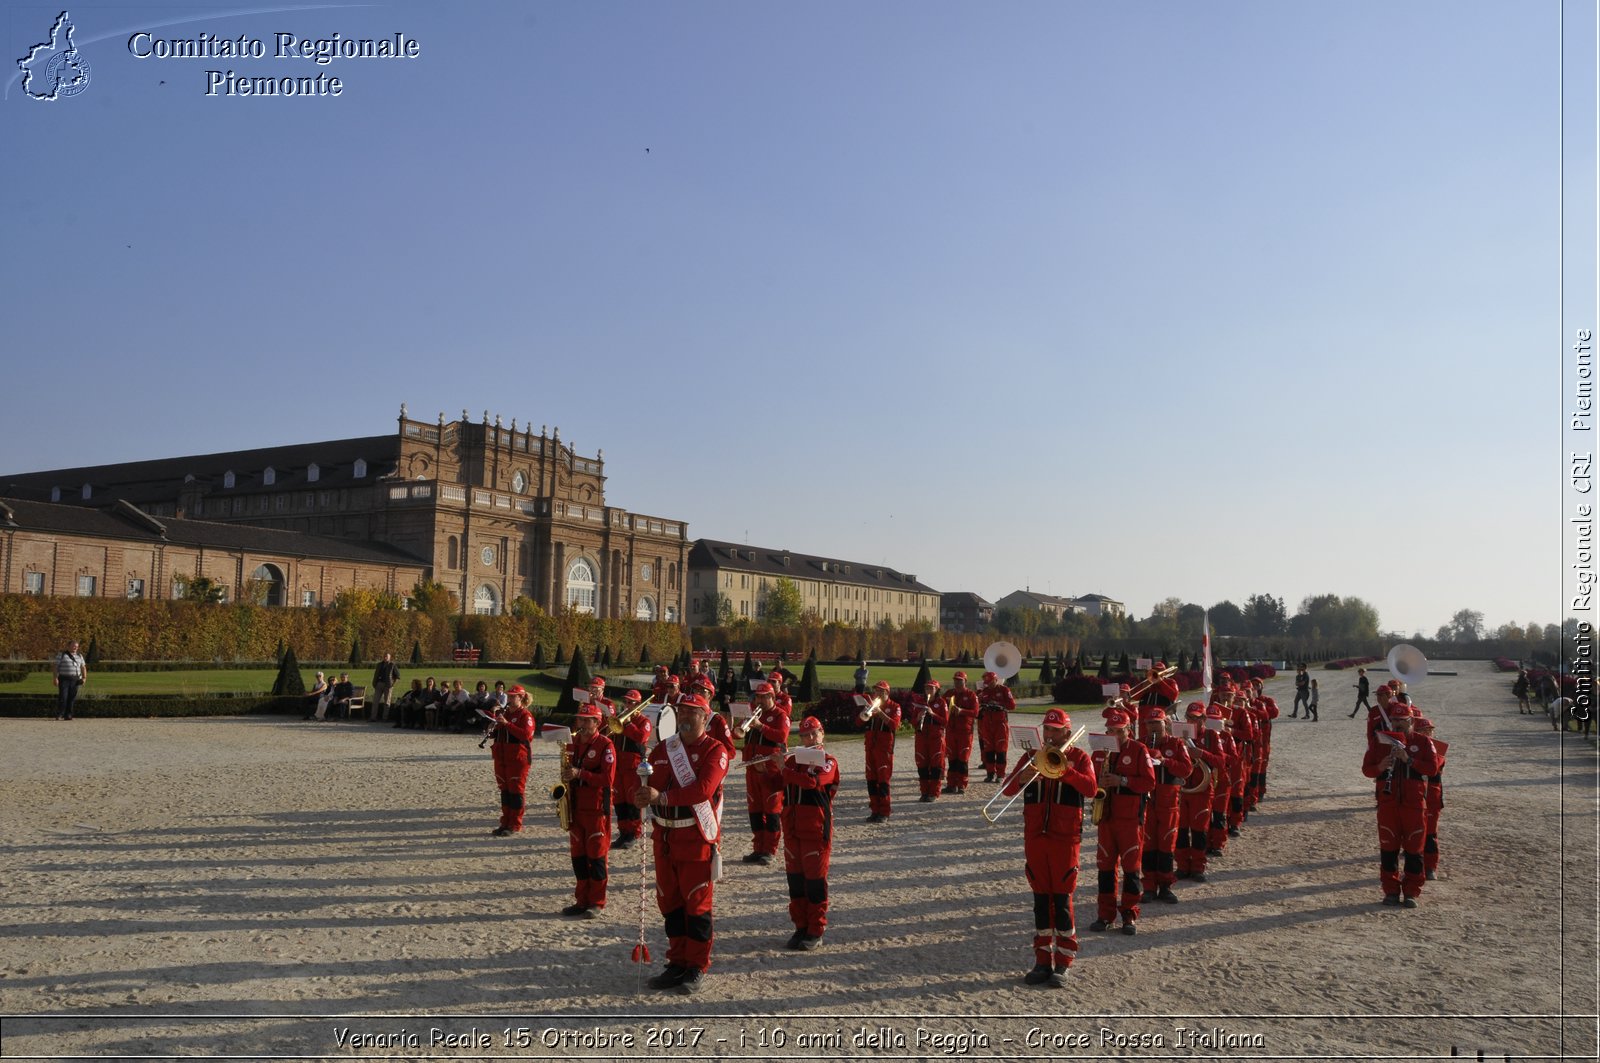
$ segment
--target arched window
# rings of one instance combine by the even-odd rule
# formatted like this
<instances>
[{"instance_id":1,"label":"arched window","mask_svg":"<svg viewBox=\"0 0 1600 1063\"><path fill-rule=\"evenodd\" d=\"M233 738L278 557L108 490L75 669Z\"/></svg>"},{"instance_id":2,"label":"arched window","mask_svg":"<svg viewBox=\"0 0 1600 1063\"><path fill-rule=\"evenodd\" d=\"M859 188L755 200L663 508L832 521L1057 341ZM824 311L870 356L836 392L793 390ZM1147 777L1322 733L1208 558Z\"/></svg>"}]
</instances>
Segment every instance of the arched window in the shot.
<instances>
[{"instance_id":1,"label":"arched window","mask_svg":"<svg viewBox=\"0 0 1600 1063\"><path fill-rule=\"evenodd\" d=\"M492 585L484 584L479 587L474 596L473 606L475 614L494 616L500 613L500 601L498 593Z\"/></svg>"},{"instance_id":2,"label":"arched window","mask_svg":"<svg viewBox=\"0 0 1600 1063\"><path fill-rule=\"evenodd\" d=\"M356 459L353 468L353 477L358 479L363 478L367 475L367 464L365 459Z\"/></svg>"},{"instance_id":3,"label":"arched window","mask_svg":"<svg viewBox=\"0 0 1600 1063\"><path fill-rule=\"evenodd\" d=\"M316 482L320 477L320 468L318 464L312 463L307 468L306 478L308 482Z\"/></svg>"},{"instance_id":4,"label":"arched window","mask_svg":"<svg viewBox=\"0 0 1600 1063\"><path fill-rule=\"evenodd\" d=\"M262 477L262 481L264 485L270 486L275 484L276 473L274 467L268 466L263 472Z\"/></svg>"},{"instance_id":5,"label":"arched window","mask_svg":"<svg viewBox=\"0 0 1600 1063\"><path fill-rule=\"evenodd\" d=\"M226 489L231 489L235 487L236 480L235 473L231 470L224 472L223 481L223 487Z\"/></svg>"},{"instance_id":6,"label":"arched window","mask_svg":"<svg viewBox=\"0 0 1600 1063\"><path fill-rule=\"evenodd\" d=\"M51 502L60 502L61 498L61 488L58 486L53 486L51 492Z\"/></svg>"},{"instance_id":7,"label":"arched window","mask_svg":"<svg viewBox=\"0 0 1600 1063\"><path fill-rule=\"evenodd\" d=\"M667 589L672 590L677 589L677 567L675 562L668 564L667 575Z\"/></svg>"},{"instance_id":8,"label":"arched window","mask_svg":"<svg viewBox=\"0 0 1600 1063\"><path fill-rule=\"evenodd\" d=\"M567 570L565 601L571 611L593 614L596 608L596 594L597 586L594 567L587 558L578 558Z\"/></svg>"},{"instance_id":9,"label":"arched window","mask_svg":"<svg viewBox=\"0 0 1600 1063\"><path fill-rule=\"evenodd\" d=\"M81 498L87 500L91 498L92 492L92 486L86 482L81 488Z\"/></svg>"},{"instance_id":10,"label":"arched window","mask_svg":"<svg viewBox=\"0 0 1600 1063\"><path fill-rule=\"evenodd\" d=\"M654 621L656 618L656 611L655 604L650 597L644 596L639 599L638 605L636 611L636 618L645 621Z\"/></svg>"},{"instance_id":11,"label":"arched window","mask_svg":"<svg viewBox=\"0 0 1600 1063\"><path fill-rule=\"evenodd\" d=\"M263 564L256 569L252 575L255 586L256 599L259 604L270 606L282 606L284 602L284 575L275 565Z\"/></svg>"},{"instance_id":12,"label":"arched window","mask_svg":"<svg viewBox=\"0 0 1600 1063\"><path fill-rule=\"evenodd\" d=\"M459 557L458 548L458 539L454 536L447 537L447 550L446 567L450 569L454 569L458 567L458 561Z\"/></svg>"}]
</instances>

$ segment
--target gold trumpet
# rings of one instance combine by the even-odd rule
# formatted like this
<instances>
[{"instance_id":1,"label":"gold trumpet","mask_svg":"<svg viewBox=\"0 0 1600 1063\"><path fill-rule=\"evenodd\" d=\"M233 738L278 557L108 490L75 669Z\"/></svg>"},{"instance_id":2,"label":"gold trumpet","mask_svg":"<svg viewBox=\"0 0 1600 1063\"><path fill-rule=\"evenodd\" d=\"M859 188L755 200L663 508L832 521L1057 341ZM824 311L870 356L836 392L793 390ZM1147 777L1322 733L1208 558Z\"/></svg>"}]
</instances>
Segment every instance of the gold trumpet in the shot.
<instances>
[{"instance_id":1,"label":"gold trumpet","mask_svg":"<svg viewBox=\"0 0 1600 1063\"><path fill-rule=\"evenodd\" d=\"M644 700L632 708L606 721L606 729L609 736L615 738L621 735L625 726L648 705L653 703L648 700Z\"/></svg>"},{"instance_id":2,"label":"gold trumpet","mask_svg":"<svg viewBox=\"0 0 1600 1063\"><path fill-rule=\"evenodd\" d=\"M572 813L569 788L566 782L560 780L560 774L564 774L571 763L572 746L568 744L563 746L557 783L552 787L550 796L557 804L558 821L563 830L571 829Z\"/></svg>"},{"instance_id":3,"label":"gold trumpet","mask_svg":"<svg viewBox=\"0 0 1600 1063\"><path fill-rule=\"evenodd\" d=\"M1043 744L1013 772L1013 778L1030 769L1034 774L1021 782L1016 792L1008 797L1004 791L1010 780L986 802L981 811L987 821L993 825L1022 795L1028 786L1039 778L1060 779L1066 772L1068 765L1065 749ZM1087 726L1080 726L1071 736L1065 745L1073 745L1087 732ZM1003 797L1007 797L1003 804L991 812L991 807Z\"/></svg>"}]
</instances>

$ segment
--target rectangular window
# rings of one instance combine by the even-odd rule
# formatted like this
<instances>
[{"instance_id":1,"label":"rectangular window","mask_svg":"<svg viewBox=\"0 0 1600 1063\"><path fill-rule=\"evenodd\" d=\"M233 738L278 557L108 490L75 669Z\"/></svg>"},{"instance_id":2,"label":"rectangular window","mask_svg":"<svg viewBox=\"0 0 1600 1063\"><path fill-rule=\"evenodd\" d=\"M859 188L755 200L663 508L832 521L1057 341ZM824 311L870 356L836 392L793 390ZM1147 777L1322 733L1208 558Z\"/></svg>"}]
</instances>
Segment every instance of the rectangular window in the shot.
<instances>
[{"instance_id":1,"label":"rectangular window","mask_svg":"<svg viewBox=\"0 0 1600 1063\"><path fill-rule=\"evenodd\" d=\"M740 612L742 616L749 616L749 603L746 601L741 601L740 606Z\"/></svg>"},{"instance_id":2,"label":"rectangular window","mask_svg":"<svg viewBox=\"0 0 1600 1063\"><path fill-rule=\"evenodd\" d=\"M274 497L274 509L281 512L288 510L289 497L285 494L279 494Z\"/></svg>"},{"instance_id":3,"label":"rectangular window","mask_svg":"<svg viewBox=\"0 0 1600 1063\"><path fill-rule=\"evenodd\" d=\"M243 496L237 496L232 501L232 511L234 515L241 515L244 511L244 500Z\"/></svg>"},{"instance_id":4,"label":"rectangular window","mask_svg":"<svg viewBox=\"0 0 1600 1063\"><path fill-rule=\"evenodd\" d=\"M307 589L302 591L300 604L305 607L313 607L317 605L316 591Z\"/></svg>"},{"instance_id":5,"label":"rectangular window","mask_svg":"<svg viewBox=\"0 0 1600 1063\"><path fill-rule=\"evenodd\" d=\"M96 578L93 576L84 575L77 578L77 596L87 597L91 597L95 596L96 590Z\"/></svg>"},{"instance_id":6,"label":"rectangular window","mask_svg":"<svg viewBox=\"0 0 1600 1063\"><path fill-rule=\"evenodd\" d=\"M185 597L187 588L187 582L182 579L173 579L171 586L171 598L174 600L180 600Z\"/></svg>"},{"instance_id":7,"label":"rectangular window","mask_svg":"<svg viewBox=\"0 0 1600 1063\"><path fill-rule=\"evenodd\" d=\"M27 572L24 576L24 593L31 595L42 595L44 591L44 574L40 572Z\"/></svg>"},{"instance_id":8,"label":"rectangular window","mask_svg":"<svg viewBox=\"0 0 1600 1063\"><path fill-rule=\"evenodd\" d=\"M267 512L269 504L267 496L263 494L257 497L257 508L258 512Z\"/></svg>"},{"instance_id":9,"label":"rectangular window","mask_svg":"<svg viewBox=\"0 0 1600 1063\"><path fill-rule=\"evenodd\" d=\"M135 578L128 579L127 598L131 600L139 600L144 598L145 592L145 584L143 579Z\"/></svg>"}]
</instances>

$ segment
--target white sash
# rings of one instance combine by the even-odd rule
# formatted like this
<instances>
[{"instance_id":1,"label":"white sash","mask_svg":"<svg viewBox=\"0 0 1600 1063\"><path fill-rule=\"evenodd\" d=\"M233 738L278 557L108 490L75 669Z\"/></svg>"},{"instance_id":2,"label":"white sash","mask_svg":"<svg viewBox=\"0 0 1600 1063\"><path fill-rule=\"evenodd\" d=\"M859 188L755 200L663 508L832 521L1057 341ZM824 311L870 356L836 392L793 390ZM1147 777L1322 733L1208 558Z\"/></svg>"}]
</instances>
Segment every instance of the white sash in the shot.
<instances>
[{"instance_id":1,"label":"white sash","mask_svg":"<svg viewBox=\"0 0 1600 1063\"><path fill-rule=\"evenodd\" d=\"M670 766L677 782L680 787L687 787L698 781L680 736L674 735L664 740ZM715 809L709 800L703 800L691 806L701 834L708 843L715 845L719 841L721 812L720 803Z\"/></svg>"}]
</instances>

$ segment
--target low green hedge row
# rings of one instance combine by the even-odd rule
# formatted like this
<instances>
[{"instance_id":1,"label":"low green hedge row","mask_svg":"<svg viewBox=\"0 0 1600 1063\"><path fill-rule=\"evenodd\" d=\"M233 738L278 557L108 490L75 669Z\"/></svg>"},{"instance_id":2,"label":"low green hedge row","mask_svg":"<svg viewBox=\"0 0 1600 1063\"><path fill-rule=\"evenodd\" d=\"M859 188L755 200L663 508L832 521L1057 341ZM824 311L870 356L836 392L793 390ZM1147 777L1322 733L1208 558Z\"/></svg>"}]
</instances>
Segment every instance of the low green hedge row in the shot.
<instances>
[{"instance_id":1,"label":"low green hedge row","mask_svg":"<svg viewBox=\"0 0 1600 1063\"><path fill-rule=\"evenodd\" d=\"M138 718L161 717L228 716L262 713L291 713L304 711L304 699L264 697L258 694L237 694L221 693L195 697L128 695L90 698L80 697L76 704L75 714L88 718ZM55 696L0 694L0 718L53 717L58 709Z\"/></svg>"}]
</instances>

